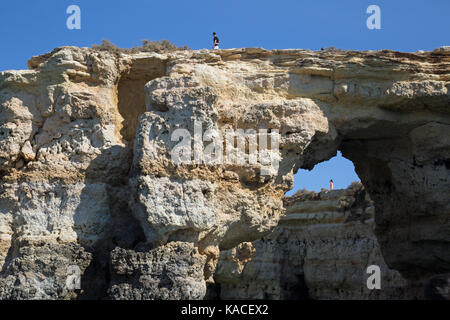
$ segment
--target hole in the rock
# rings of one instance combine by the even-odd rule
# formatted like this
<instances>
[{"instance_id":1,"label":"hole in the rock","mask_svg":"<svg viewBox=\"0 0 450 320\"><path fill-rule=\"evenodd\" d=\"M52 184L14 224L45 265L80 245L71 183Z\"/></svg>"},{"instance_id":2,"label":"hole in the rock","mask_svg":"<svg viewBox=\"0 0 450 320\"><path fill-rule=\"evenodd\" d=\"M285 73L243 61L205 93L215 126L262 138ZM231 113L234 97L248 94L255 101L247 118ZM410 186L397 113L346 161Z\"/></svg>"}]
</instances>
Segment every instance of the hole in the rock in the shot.
<instances>
[{"instance_id":1,"label":"hole in the rock","mask_svg":"<svg viewBox=\"0 0 450 320\"><path fill-rule=\"evenodd\" d=\"M118 110L123 119L122 126L120 133L123 139L131 143L134 140L138 123L139 116L146 111L146 107L145 102L146 100L144 87L147 82L166 75L166 66L165 62L154 58L148 58L136 60L127 72L121 75L118 85Z\"/></svg>"},{"instance_id":2,"label":"hole in the rock","mask_svg":"<svg viewBox=\"0 0 450 320\"><path fill-rule=\"evenodd\" d=\"M300 190L307 189L305 190L319 192L323 189L330 190L330 180L333 180L334 189L346 189L353 181L361 181L355 171L355 167L351 161L343 157L340 151L338 151L337 155L329 160L317 164L311 171L302 169L298 170L294 177L294 185L293 189L286 193L286 196L291 196Z\"/></svg>"}]
</instances>

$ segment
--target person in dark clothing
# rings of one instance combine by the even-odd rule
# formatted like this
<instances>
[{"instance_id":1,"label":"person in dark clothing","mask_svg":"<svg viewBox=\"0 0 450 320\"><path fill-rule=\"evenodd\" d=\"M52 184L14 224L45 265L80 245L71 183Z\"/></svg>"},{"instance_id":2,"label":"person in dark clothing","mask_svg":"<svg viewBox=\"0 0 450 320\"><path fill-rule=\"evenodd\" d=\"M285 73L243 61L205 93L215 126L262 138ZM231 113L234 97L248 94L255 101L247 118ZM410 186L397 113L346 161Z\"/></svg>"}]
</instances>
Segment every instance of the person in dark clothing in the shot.
<instances>
[{"instance_id":1,"label":"person in dark clothing","mask_svg":"<svg viewBox=\"0 0 450 320\"><path fill-rule=\"evenodd\" d=\"M213 49L219 49L219 44L220 42L218 37L217 36L215 32L213 32Z\"/></svg>"}]
</instances>

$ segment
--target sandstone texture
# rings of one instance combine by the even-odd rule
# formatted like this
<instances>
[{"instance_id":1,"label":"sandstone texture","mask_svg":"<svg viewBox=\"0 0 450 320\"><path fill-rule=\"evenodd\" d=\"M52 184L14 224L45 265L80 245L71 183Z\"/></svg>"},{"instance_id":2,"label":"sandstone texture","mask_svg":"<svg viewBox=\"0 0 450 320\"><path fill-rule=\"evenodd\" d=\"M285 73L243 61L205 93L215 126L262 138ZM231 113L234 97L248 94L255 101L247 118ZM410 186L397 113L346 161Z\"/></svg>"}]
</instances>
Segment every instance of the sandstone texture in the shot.
<instances>
[{"instance_id":1,"label":"sandstone texture","mask_svg":"<svg viewBox=\"0 0 450 320\"><path fill-rule=\"evenodd\" d=\"M220 253L267 236L285 214L284 193L293 187L293 175L299 168L312 169L316 163L332 158L339 149L353 164L374 204L375 233L386 265L408 279L416 280L450 272L450 209L449 198L450 142L448 133L450 126L450 52L444 48L431 52L403 53L386 50L365 52L347 51L269 50L254 48L221 50L177 51L169 53L112 53L87 48L63 47L29 60L29 70L0 72L0 298L100 299L104 298L201 299L207 282L212 284ZM175 164L171 154L180 141L173 137L177 129L187 130L193 138L215 146L217 155L220 146L228 145L235 161L205 162L198 147L187 150L193 161ZM256 130L265 129L279 140L257 150L263 155L255 159L232 143L222 143L220 139L229 129ZM82 272L80 290L64 291L62 271L69 265L77 265ZM172 266L167 270L152 263L158 256ZM172 264L177 255L186 269L180 270ZM244 142L258 137L251 131ZM201 123L200 135L194 134ZM161 281L161 293L155 291Z\"/></svg>"},{"instance_id":2,"label":"sandstone texture","mask_svg":"<svg viewBox=\"0 0 450 320\"><path fill-rule=\"evenodd\" d=\"M221 252L215 275L215 286L212 290L212 295L224 299L391 299L423 299L423 283L419 281L410 281L403 278L398 271L389 269L382 256L378 242L374 234L374 206L366 192L360 185L346 190L323 191L319 193L307 192L286 199L286 215L282 217L277 227L267 236L259 240L242 244L236 248ZM368 277L367 266L378 265L381 271L381 290L369 290L366 285Z\"/></svg>"}]
</instances>

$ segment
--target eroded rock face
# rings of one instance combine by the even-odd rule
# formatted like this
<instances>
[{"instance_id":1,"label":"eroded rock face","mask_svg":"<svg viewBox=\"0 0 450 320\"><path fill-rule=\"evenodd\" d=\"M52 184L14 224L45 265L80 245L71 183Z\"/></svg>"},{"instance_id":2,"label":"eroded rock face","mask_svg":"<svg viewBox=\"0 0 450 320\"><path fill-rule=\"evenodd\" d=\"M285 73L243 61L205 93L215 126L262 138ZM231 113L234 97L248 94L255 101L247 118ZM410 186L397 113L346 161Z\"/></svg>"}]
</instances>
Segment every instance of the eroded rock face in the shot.
<instances>
[{"instance_id":1,"label":"eroded rock face","mask_svg":"<svg viewBox=\"0 0 450 320\"><path fill-rule=\"evenodd\" d=\"M164 247L175 241L195 246L205 258L204 278L197 281L212 281L219 250L232 249L241 243L254 241L270 233L284 213L283 194L292 187L293 173L299 168L311 169L314 165L331 157L340 149L352 161L375 204L376 233L387 264L409 278L421 278L449 271L449 139L449 51L403 53L388 51L366 52L314 52L303 50L267 50L256 48L209 51L182 51L165 54L147 53L117 55L85 48L65 47L29 60L29 71L5 71L0 74L0 262L1 272L3 292L11 292L14 277L19 278L20 271L7 273L20 259L27 259L20 251L42 245L72 245L89 253L94 267L84 277L96 285L73 293L73 297L105 298L109 295L108 269L112 265L111 252L117 247L132 255L139 243L147 243L148 251ZM175 164L171 153L179 142L173 135L176 129L185 129L196 140L195 128L200 123L200 137L212 128L223 137L229 129L255 130L266 129L272 136L278 132L278 146L265 150L276 165L267 169L263 157L251 162L249 152L236 153L236 162L205 163L195 156L197 149L191 149L194 163ZM185 293L167 293L159 297L186 297ZM64 283L56 272L51 283ZM66 294L56 293L48 297L65 298ZM135 297L158 297L133 292ZM117 298L130 297L120 289ZM191 297L202 298L197 289ZM216 141L206 135L206 142ZM247 139L257 137L251 132Z\"/></svg>"},{"instance_id":2,"label":"eroded rock face","mask_svg":"<svg viewBox=\"0 0 450 320\"><path fill-rule=\"evenodd\" d=\"M2 271L2 276L0 279L0 300L20 299L35 300L63 299L67 300L76 298L78 293L68 288L66 282L68 274L72 274L70 267L74 265L78 267L81 274L89 274L88 268L92 262L92 255L79 246L74 243L66 244L48 244L48 243L28 245L23 243L15 254L13 258Z\"/></svg>"},{"instance_id":3,"label":"eroded rock face","mask_svg":"<svg viewBox=\"0 0 450 320\"><path fill-rule=\"evenodd\" d=\"M433 122L411 130L408 138L400 138L389 141L350 141L343 144L343 155L355 162L357 172L366 185L376 205L376 231L386 262L393 268L401 271L404 276L417 279L425 274L441 273L448 270L450 259L449 243L450 227L448 223L450 208L447 191L450 190L449 167L448 161L450 154L449 126Z\"/></svg>"},{"instance_id":4,"label":"eroded rock face","mask_svg":"<svg viewBox=\"0 0 450 320\"><path fill-rule=\"evenodd\" d=\"M194 247L192 243L172 242L168 244L149 251L139 252L117 248L112 251L111 256L112 277L109 292L109 297L113 299L152 300L186 300L201 299L205 296L206 290L206 285L203 276L203 268L205 264L205 256L199 254L198 249Z\"/></svg>"},{"instance_id":5,"label":"eroded rock face","mask_svg":"<svg viewBox=\"0 0 450 320\"><path fill-rule=\"evenodd\" d=\"M324 191L319 193L307 192L286 199L286 215L282 217L277 227L268 236L253 242L248 242L231 250L221 252L215 276L215 289L211 288L212 296L228 299L412 299L423 299L422 281L411 282L405 279L396 271L388 268L381 254L380 247L374 234L374 206L364 189L359 185L354 185L352 189L329 191ZM381 273L381 290L370 290L367 286L368 273L367 268L372 265L379 265Z\"/></svg>"}]
</instances>

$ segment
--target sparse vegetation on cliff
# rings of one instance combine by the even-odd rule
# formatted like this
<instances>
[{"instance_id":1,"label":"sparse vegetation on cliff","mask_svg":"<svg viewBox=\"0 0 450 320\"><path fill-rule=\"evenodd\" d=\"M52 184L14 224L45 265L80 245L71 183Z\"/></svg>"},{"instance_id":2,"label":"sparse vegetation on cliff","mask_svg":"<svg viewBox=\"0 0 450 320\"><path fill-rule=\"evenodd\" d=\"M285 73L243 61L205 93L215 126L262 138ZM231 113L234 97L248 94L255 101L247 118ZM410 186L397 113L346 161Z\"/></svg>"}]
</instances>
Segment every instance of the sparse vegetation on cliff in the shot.
<instances>
[{"instance_id":1,"label":"sparse vegetation on cliff","mask_svg":"<svg viewBox=\"0 0 450 320\"><path fill-rule=\"evenodd\" d=\"M150 52L155 52L159 53L170 52L181 50L191 50L188 46L179 47L170 41L164 39L160 41L151 41L146 39L142 40L142 45L138 47L128 48L121 48L117 46L107 39L103 39L101 44L94 44L92 47L93 49L103 51L108 51L114 53L127 53Z\"/></svg>"}]
</instances>

